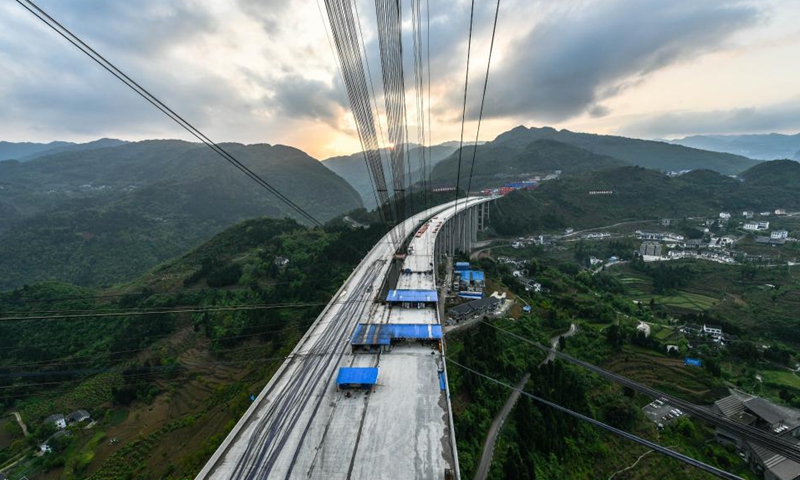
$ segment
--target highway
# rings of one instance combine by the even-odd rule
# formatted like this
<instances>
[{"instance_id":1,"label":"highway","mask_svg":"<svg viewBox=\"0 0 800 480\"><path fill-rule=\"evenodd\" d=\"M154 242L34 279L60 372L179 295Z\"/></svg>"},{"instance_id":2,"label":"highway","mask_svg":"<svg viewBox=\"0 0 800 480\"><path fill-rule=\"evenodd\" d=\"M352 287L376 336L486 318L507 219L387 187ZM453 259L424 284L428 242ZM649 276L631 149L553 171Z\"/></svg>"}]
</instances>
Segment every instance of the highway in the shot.
<instances>
[{"instance_id":1,"label":"highway","mask_svg":"<svg viewBox=\"0 0 800 480\"><path fill-rule=\"evenodd\" d=\"M448 395L440 387L440 371L444 369L441 353L427 346L410 344L393 347L390 353L370 354L352 354L349 340L358 323L440 323L436 309L393 308L375 301L395 252L391 231L368 253L317 319L201 472L197 479L338 478L443 478L446 468L457 473L457 459L451 427ZM418 237L413 236L403 268L413 268L415 273L401 278L397 288L435 289L435 273L421 273L430 269L438 229L430 228ZM340 366L380 367L379 383L372 393L343 393L336 388L335 376ZM451 201L414 216L394 229L406 236L411 235L423 220L437 216L436 222L446 223L456 211ZM458 211L488 200L484 196L459 200Z\"/></svg>"}]
</instances>

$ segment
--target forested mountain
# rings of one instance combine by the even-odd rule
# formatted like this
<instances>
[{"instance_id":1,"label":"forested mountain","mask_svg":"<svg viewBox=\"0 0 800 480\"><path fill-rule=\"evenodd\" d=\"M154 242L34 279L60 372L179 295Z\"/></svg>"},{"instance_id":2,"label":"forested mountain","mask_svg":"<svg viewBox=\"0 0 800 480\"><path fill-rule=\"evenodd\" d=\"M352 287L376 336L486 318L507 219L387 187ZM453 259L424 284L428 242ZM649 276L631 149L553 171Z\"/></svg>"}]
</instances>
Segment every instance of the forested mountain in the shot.
<instances>
[{"instance_id":1,"label":"forested mountain","mask_svg":"<svg viewBox=\"0 0 800 480\"><path fill-rule=\"evenodd\" d=\"M345 179L358 192L366 208L373 209L377 206L374 193L362 151L351 155L333 157L323 160L323 164L335 173ZM425 154L430 156L430 167L434 166L456 150L456 146L442 144L430 147L424 147ZM409 144L408 157L411 168L411 178L414 183L419 182L421 173L420 158L423 150L419 145ZM391 185L389 154L389 149L382 149L383 168L387 175L387 184Z\"/></svg>"},{"instance_id":2,"label":"forested mountain","mask_svg":"<svg viewBox=\"0 0 800 480\"><path fill-rule=\"evenodd\" d=\"M55 154L25 162L11 161L0 162L0 210L8 214L0 216L0 290L37 281L56 279L82 285L100 285L129 279L146 271L160 262L187 251L226 227L247 218L295 216L289 208L203 145L179 141L144 141L108 148ZM321 221L362 206L358 194L342 179L300 150L285 146L225 144L225 149Z\"/></svg>"},{"instance_id":3,"label":"forested mountain","mask_svg":"<svg viewBox=\"0 0 800 480\"><path fill-rule=\"evenodd\" d=\"M543 139L534 141L522 147L514 146L502 143L492 142L479 146L476 153L471 186L472 190L501 185L506 182L523 179L536 175L545 175L559 169L565 174L576 174L626 165L623 161L604 155L598 154L554 140ZM457 176L458 168L458 157L457 152L438 164L432 173L432 184L453 184ZM468 185L472 163L473 147L465 147L462 154L461 171L461 188L466 189Z\"/></svg>"},{"instance_id":4,"label":"forested mountain","mask_svg":"<svg viewBox=\"0 0 800 480\"><path fill-rule=\"evenodd\" d=\"M800 164L792 161L763 162L742 173L743 182L709 170L697 170L673 178L659 172L638 167L624 167L598 171L543 183L537 190L513 192L495 203L492 214L499 234L515 234L533 232L539 229L554 229L567 227L582 228L597 227L625 219L668 218L683 218L696 215L715 215L721 211L763 210L771 211L777 208L784 208L790 211L800 209L800 183L792 179L800 179ZM592 190L613 191L608 195L589 195Z\"/></svg>"},{"instance_id":5,"label":"forested mountain","mask_svg":"<svg viewBox=\"0 0 800 480\"><path fill-rule=\"evenodd\" d=\"M73 152L118 146L126 143L125 141L107 138L97 140L85 143L78 144L70 142L62 142L58 141L45 144L37 143L22 143L0 142L0 161L12 159L23 161L63 152Z\"/></svg>"},{"instance_id":6,"label":"forested mountain","mask_svg":"<svg viewBox=\"0 0 800 480\"><path fill-rule=\"evenodd\" d=\"M770 134L726 135L702 135L690 136L669 141L672 143L694 148L740 155L755 159L765 160L782 159L791 159L800 160L800 134L790 135L772 133Z\"/></svg>"},{"instance_id":7,"label":"forested mountain","mask_svg":"<svg viewBox=\"0 0 800 480\"><path fill-rule=\"evenodd\" d=\"M52 149L73 145L76 145L70 142L56 141L48 143L14 142L0 141L0 161L10 159L17 159Z\"/></svg>"},{"instance_id":8,"label":"forested mountain","mask_svg":"<svg viewBox=\"0 0 800 480\"><path fill-rule=\"evenodd\" d=\"M732 154L705 151L662 142L636 139L617 136L580 133L563 130L559 131L549 127L537 128L519 126L498 136L494 141L487 143L484 147L502 145L520 151L526 148L534 141L544 139L553 140L585 149L593 153L613 157L632 165L663 171L672 171L702 169L709 169L725 174L736 174L756 164L757 161Z\"/></svg>"}]
</instances>

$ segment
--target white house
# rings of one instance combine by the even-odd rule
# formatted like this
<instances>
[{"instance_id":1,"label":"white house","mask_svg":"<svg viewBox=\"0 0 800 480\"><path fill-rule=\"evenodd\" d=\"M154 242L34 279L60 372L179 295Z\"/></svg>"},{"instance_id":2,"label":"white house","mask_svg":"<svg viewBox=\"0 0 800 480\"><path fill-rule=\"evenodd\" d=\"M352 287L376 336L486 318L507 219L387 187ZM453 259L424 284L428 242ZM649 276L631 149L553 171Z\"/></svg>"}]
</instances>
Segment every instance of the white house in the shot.
<instances>
[{"instance_id":1,"label":"white house","mask_svg":"<svg viewBox=\"0 0 800 480\"><path fill-rule=\"evenodd\" d=\"M781 208L777 209L774 212L775 215L786 215L786 210Z\"/></svg>"},{"instance_id":2,"label":"white house","mask_svg":"<svg viewBox=\"0 0 800 480\"><path fill-rule=\"evenodd\" d=\"M728 220L731 218L731 214L727 212L720 212L719 214L719 218L724 220Z\"/></svg>"},{"instance_id":3,"label":"white house","mask_svg":"<svg viewBox=\"0 0 800 480\"><path fill-rule=\"evenodd\" d=\"M637 327L637 331L640 331L644 333L645 337L649 337L650 333L650 326L644 322L640 322L638 326Z\"/></svg>"},{"instance_id":4,"label":"white house","mask_svg":"<svg viewBox=\"0 0 800 480\"><path fill-rule=\"evenodd\" d=\"M770 237L773 239L784 239L788 237L788 231L786 230L774 230L776 231L772 231Z\"/></svg>"},{"instance_id":5,"label":"white house","mask_svg":"<svg viewBox=\"0 0 800 480\"><path fill-rule=\"evenodd\" d=\"M754 212L750 211L743 211L742 214L743 217L747 219L749 219L753 218L754 214Z\"/></svg>"},{"instance_id":6,"label":"white house","mask_svg":"<svg viewBox=\"0 0 800 480\"><path fill-rule=\"evenodd\" d=\"M66 428L67 424L66 425L66 420L63 414L53 414L46 418L44 421L45 424L54 424L57 429L62 429Z\"/></svg>"},{"instance_id":7,"label":"white house","mask_svg":"<svg viewBox=\"0 0 800 480\"><path fill-rule=\"evenodd\" d=\"M746 222L743 227L745 230L756 231L766 230L769 229L769 221L759 221L757 222Z\"/></svg>"},{"instance_id":8,"label":"white house","mask_svg":"<svg viewBox=\"0 0 800 480\"><path fill-rule=\"evenodd\" d=\"M704 323L702 331L705 334L710 335L714 337L718 337L722 335L722 328L718 326L712 325L705 325Z\"/></svg>"}]
</instances>

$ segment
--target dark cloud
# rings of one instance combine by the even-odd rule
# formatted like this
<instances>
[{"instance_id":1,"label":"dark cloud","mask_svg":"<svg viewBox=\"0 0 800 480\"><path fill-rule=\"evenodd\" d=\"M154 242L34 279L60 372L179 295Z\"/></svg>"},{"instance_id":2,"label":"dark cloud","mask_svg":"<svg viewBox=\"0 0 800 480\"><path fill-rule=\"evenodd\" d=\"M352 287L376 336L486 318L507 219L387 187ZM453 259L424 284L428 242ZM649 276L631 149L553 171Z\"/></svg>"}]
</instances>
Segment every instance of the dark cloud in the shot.
<instances>
[{"instance_id":1,"label":"dark cloud","mask_svg":"<svg viewBox=\"0 0 800 480\"><path fill-rule=\"evenodd\" d=\"M254 18L259 22L266 33L270 35L276 34L280 29L282 25L281 18L292 2L291 0L237 0L237 3L244 13Z\"/></svg>"},{"instance_id":2,"label":"dark cloud","mask_svg":"<svg viewBox=\"0 0 800 480\"><path fill-rule=\"evenodd\" d=\"M487 116L526 116L548 121L562 121L591 109L596 113L603 113L603 108L597 109L598 103L614 95L659 69L721 47L734 32L757 23L760 12L751 6L689 0L664 1L660 0L617 0L594 3L584 8L546 16L526 35L514 42L500 65L493 69L487 100Z\"/></svg>"},{"instance_id":3,"label":"dark cloud","mask_svg":"<svg viewBox=\"0 0 800 480\"><path fill-rule=\"evenodd\" d=\"M800 132L800 98L790 102L761 107L741 108L726 110L699 112L673 112L632 119L620 129L622 133L638 137L653 138L662 138L698 134L734 134L780 132Z\"/></svg>"}]
</instances>

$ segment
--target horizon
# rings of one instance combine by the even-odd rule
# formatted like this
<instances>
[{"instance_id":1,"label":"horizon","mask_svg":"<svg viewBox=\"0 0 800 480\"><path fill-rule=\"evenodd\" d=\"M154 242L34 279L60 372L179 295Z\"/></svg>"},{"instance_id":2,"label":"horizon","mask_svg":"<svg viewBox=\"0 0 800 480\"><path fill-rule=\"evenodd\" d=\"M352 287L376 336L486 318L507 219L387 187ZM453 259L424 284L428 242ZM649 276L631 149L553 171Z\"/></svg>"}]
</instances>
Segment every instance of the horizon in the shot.
<instances>
[{"instance_id":1,"label":"horizon","mask_svg":"<svg viewBox=\"0 0 800 480\"><path fill-rule=\"evenodd\" d=\"M780 2L737 2L723 5L649 1L575 2L568 5L548 5L512 0L501 9L481 136L482 142L518 125L547 125L572 131L660 140L699 135L783 133L800 131L800 85L791 81L800 51L800 11ZM136 6L68 1L43 1L42 7L217 141L292 145L319 159L361 151L336 60L327 40L328 28L311 0L294 0L264 9L245 2L202 2L187 0L166 5L148 0ZM128 139L187 138L168 120L61 39L16 4L0 5L9 34L0 40L0 53L10 67L0 83L0 97L7 109L0 125L9 141L88 141L103 137ZM469 2L461 1L453 5L432 7L431 88L432 144L459 137L467 41L464 32L469 16ZM488 5L477 5L469 83L480 83L486 70L491 13ZM359 1L368 61L379 66L373 4ZM475 138L479 90L473 85L468 94L464 140ZM415 142L414 89L406 84L409 143ZM410 42L410 20L404 27L404 42ZM377 88L375 102L382 113L381 88Z\"/></svg>"}]
</instances>

